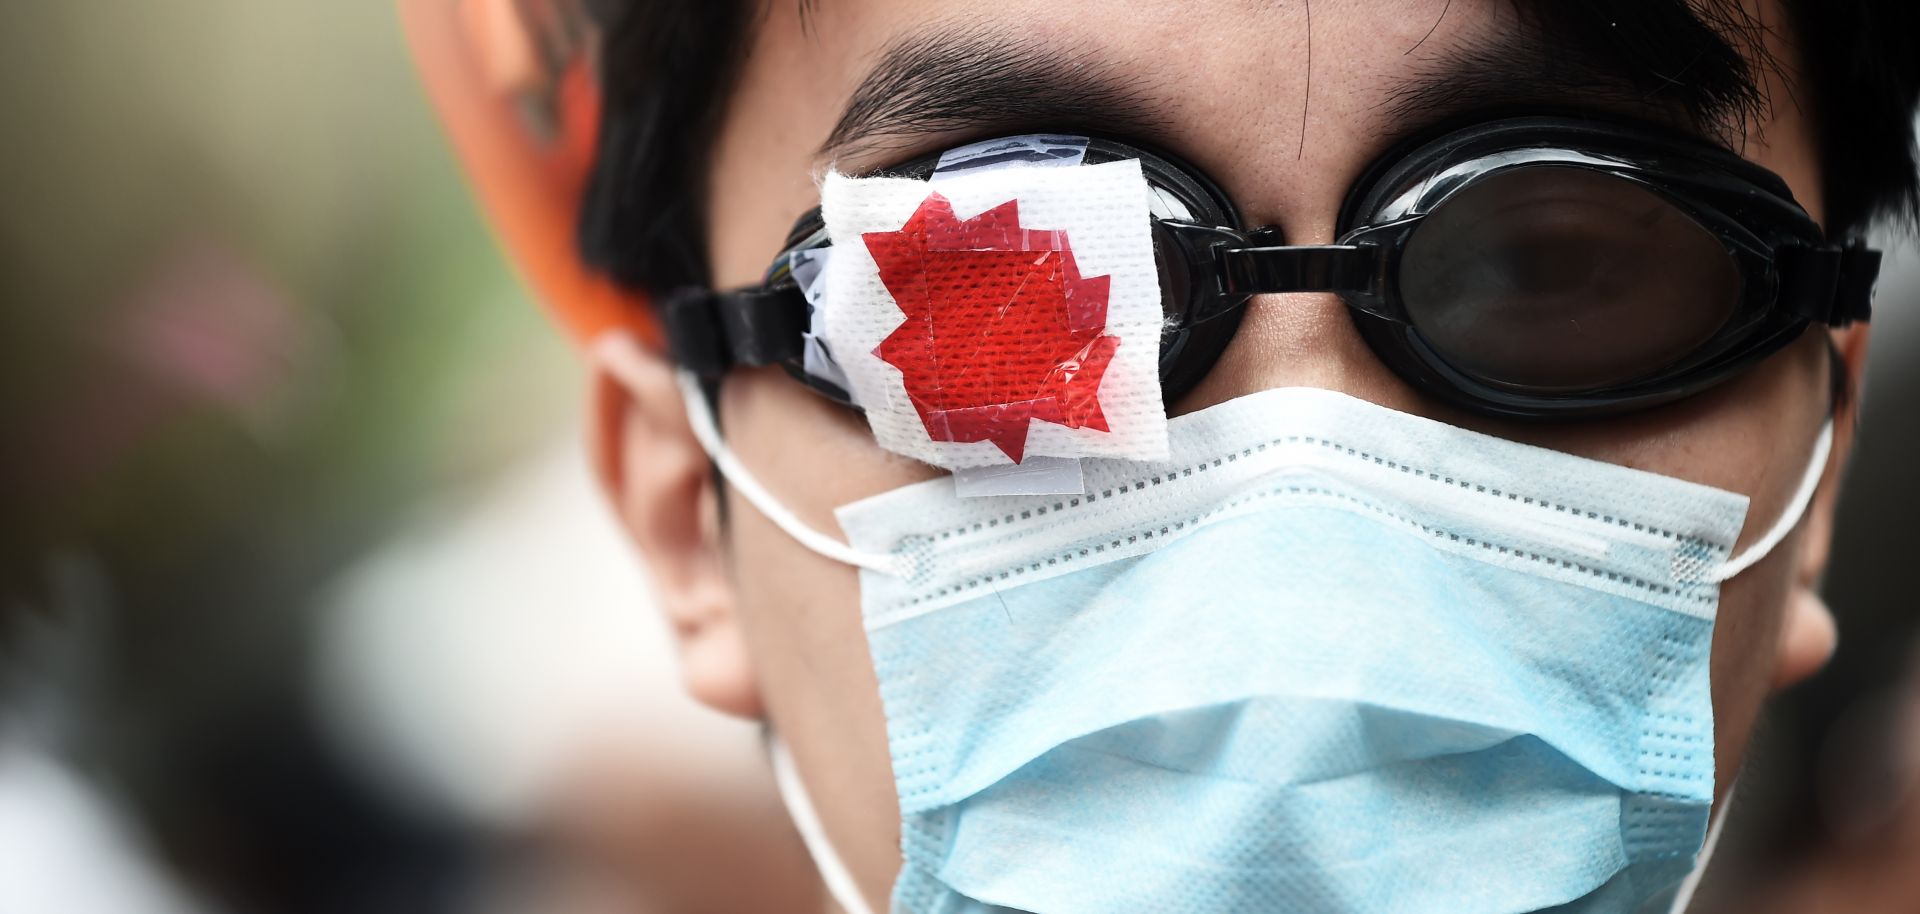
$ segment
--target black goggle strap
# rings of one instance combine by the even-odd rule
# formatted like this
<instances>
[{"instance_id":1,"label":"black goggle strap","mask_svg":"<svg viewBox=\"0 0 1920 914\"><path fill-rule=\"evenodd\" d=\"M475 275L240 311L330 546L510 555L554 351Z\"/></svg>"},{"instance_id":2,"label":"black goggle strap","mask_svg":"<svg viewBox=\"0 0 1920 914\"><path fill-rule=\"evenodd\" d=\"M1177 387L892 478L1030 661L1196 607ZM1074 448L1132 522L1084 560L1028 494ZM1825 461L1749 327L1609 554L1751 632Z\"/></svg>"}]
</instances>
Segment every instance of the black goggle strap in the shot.
<instances>
[{"instance_id":1,"label":"black goggle strap","mask_svg":"<svg viewBox=\"0 0 1920 914\"><path fill-rule=\"evenodd\" d=\"M670 354L679 366L703 378L716 378L735 365L764 366L802 358L810 320L809 307L802 292L792 284L779 284L766 288L719 292L697 287L683 287L666 296L661 310Z\"/></svg>"},{"instance_id":2,"label":"black goggle strap","mask_svg":"<svg viewBox=\"0 0 1920 914\"><path fill-rule=\"evenodd\" d=\"M1273 237L1265 229L1247 233L1219 227L1163 223L1186 268L1189 281L1198 287L1179 326L1198 324L1242 305L1250 295L1272 293L1337 292L1367 312L1394 319L1383 292L1389 280L1385 245L1374 243L1319 245L1262 244ZM784 277L764 288L720 292L689 286L667 295L662 310L671 354L679 365L703 377L718 377L734 365L763 366L802 360L811 314L801 289ZM1836 327L1869 320L1882 254L1855 241L1842 245L1782 247L1775 252L1779 306L1810 321Z\"/></svg>"},{"instance_id":3,"label":"black goggle strap","mask_svg":"<svg viewBox=\"0 0 1920 914\"><path fill-rule=\"evenodd\" d=\"M1177 255L1199 292L1177 326L1196 325L1238 307L1253 293L1338 291L1362 299L1376 297L1385 275L1378 245L1272 246L1233 246L1259 243L1259 232L1251 238L1232 229L1178 224L1181 251ZM702 377L718 377L734 366L760 366L796 362L804 357L805 335L811 323L809 307L799 288L789 281L777 281L767 287L719 292L697 287L682 287L664 298L662 312L670 353L678 365Z\"/></svg>"}]
</instances>

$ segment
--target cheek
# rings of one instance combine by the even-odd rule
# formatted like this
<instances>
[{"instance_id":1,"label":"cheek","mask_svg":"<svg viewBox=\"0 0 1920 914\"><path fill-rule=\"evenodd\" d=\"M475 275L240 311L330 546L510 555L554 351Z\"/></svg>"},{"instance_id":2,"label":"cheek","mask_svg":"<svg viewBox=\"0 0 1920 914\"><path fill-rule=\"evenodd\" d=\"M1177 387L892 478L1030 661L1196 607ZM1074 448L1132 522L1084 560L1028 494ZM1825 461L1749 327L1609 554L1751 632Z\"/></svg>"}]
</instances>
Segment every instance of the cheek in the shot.
<instances>
[{"instance_id":1,"label":"cheek","mask_svg":"<svg viewBox=\"0 0 1920 914\"><path fill-rule=\"evenodd\" d=\"M1767 559L1723 585L1711 656L1711 687L1715 729L1716 785L1724 793L1740 770L1745 748L1770 691L1787 596L1790 591L1800 536L1788 537Z\"/></svg>"},{"instance_id":2,"label":"cheek","mask_svg":"<svg viewBox=\"0 0 1920 914\"><path fill-rule=\"evenodd\" d=\"M730 525L726 536L740 627L771 729L791 750L828 836L863 885L885 884L898 864L898 815L883 712L860 617L857 572L806 551L737 496L729 496Z\"/></svg>"},{"instance_id":3,"label":"cheek","mask_svg":"<svg viewBox=\"0 0 1920 914\"><path fill-rule=\"evenodd\" d=\"M857 570L811 553L728 488L726 546L742 632L771 727L790 747L831 838L864 884L886 884L898 862L898 819L883 711L862 624ZM840 505L934 476L932 468L880 451L860 418L803 388L777 369L735 372L725 384L721 412L724 430L739 459L782 504L815 529L844 540L832 513Z\"/></svg>"},{"instance_id":4,"label":"cheek","mask_svg":"<svg viewBox=\"0 0 1920 914\"><path fill-rule=\"evenodd\" d=\"M775 730L792 743L805 744L817 739L846 739L879 727L879 703L860 619L856 571L806 551L737 496L729 496L730 521L726 541L739 618L756 679ZM796 745L796 754L803 754L804 745Z\"/></svg>"},{"instance_id":5,"label":"cheek","mask_svg":"<svg viewBox=\"0 0 1920 914\"><path fill-rule=\"evenodd\" d=\"M1805 473L1815 435L1827 413L1826 355L1817 333L1812 333L1740 379L1678 406L1621 424L1618 438L1607 444L1580 442L1593 456L1750 495L1751 503L1737 553L1770 530L1784 514ZM1714 634L1711 669L1718 788L1726 790L1738 772L1756 721L1771 690L1787 598L1794 584L1802 537L1796 533L1777 545L1763 561L1723 585Z\"/></svg>"}]
</instances>

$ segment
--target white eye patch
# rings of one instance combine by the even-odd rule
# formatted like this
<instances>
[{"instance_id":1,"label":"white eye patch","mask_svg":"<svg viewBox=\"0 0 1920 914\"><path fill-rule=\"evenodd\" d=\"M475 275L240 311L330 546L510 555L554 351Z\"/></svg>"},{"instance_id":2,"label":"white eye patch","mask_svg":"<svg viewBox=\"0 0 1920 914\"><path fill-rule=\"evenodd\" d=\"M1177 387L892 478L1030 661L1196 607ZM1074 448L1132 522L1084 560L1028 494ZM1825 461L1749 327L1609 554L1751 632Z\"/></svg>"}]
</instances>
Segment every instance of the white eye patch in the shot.
<instances>
[{"instance_id":1,"label":"white eye patch","mask_svg":"<svg viewBox=\"0 0 1920 914\"><path fill-rule=\"evenodd\" d=\"M1136 160L1090 165L1048 163L954 169L929 182L903 178L826 176L821 207L834 252L822 274L824 304L812 330L826 345L883 448L950 470L1020 464L1032 457L1158 460L1167 454L1167 423L1157 372L1163 309L1150 227L1147 183Z\"/></svg>"}]
</instances>

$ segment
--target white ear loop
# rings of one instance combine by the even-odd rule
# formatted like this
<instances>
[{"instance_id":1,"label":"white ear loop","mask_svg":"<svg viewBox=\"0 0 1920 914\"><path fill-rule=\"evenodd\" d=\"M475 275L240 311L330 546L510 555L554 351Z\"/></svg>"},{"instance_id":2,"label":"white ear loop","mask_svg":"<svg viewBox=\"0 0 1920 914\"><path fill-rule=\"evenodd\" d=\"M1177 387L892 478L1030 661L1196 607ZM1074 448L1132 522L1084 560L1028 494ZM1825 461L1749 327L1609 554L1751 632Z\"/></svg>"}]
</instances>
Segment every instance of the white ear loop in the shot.
<instances>
[{"instance_id":1,"label":"white ear loop","mask_svg":"<svg viewBox=\"0 0 1920 914\"><path fill-rule=\"evenodd\" d=\"M849 871L828 840L815 810L784 744L777 736L770 739L769 750L777 791L787 809L789 816L814 862L828 893L847 914L872 914L872 910L858 889Z\"/></svg>"},{"instance_id":2,"label":"white ear loop","mask_svg":"<svg viewBox=\"0 0 1920 914\"><path fill-rule=\"evenodd\" d=\"M1817 438L1813 453L1800 486L1786 510L1767 533L1741 553L1718 566L1710 573L1708 580L1713 583L1721 583L1743 572L1766 557L1797 525L1813 497L1824 474L1833 442L1833 421L1828 419Z\"/></svg>"},{"instance_id":3,"label":"white ear loop","mask_svg":"<svg viewBox=\"0 0 1920 914\"><path fill-rule=\"evenodd\" d=\"M1722 798L1720 807L1713 816L1702 849L1695 865L1682 882L1669 909L1669 914L1684 914L1691 903L1716 851L1733 802L1733 798L1739 787L1737 777Z\"/></svg>"},{"instance_id":4,"label":"white ear loop","mask_svg":"<svg viewBox=\"0 0 1920 914\"><path fill-rule=\"evenodd\" d=\"M711 410L694 374L680 370L675 374L686 406L688 420L696 440L726 479L755 509L803 546L823 556L842 563L898 577L905 576L902 559L892 555L862 552L804 523L766 489L726 446L713 422ZM601 335L592 346L598 361L616 377L633 386L641 374L639 345L628 332L614 330Z\"/></svg>"},{"instance_id":5,"label":"white ear loop","mask_svg":"<svg viewBox=\"0 0 1920 914\"><path fill-rule=\"evenodd\" d=\"M774 498L740 462L720 438L696 376L683 371L676 374L694 436L728 482L761 513L804 546L824 556L853 566L898 575L901 562L893 556L863 553L806 525ZM833 900L848 914L873 914L843 861L833 849L783 742L776 737L770 739L770 755L777 791ZM643 370L637 342L628 333L615 330L601 335L591 346L601 366L630 386L636 386Z\"/></svg>"}]
</instances>

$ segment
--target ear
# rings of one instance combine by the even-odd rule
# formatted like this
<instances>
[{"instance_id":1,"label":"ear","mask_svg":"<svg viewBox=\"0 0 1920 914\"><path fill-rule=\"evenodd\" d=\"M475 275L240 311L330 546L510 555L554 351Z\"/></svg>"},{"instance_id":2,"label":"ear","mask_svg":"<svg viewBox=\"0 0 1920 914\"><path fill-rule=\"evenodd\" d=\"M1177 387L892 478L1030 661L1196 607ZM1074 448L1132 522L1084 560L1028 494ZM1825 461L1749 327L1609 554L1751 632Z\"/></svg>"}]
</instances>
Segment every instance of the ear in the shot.
<instances>
[{"instance_id":1,"label":"ear","mask_svg":"<svg viewBox=\"0 0 1920 914\"><path fill-rule=\"evenodd\" d=\"M681 392L669 360L640 346L631 336L615 330L595 344L596 369L592 431L596 471L620 519L637 546L676 641L685 687L696 700L724 713L756 719L764 714L739 620L734 589L727 573L724 534L718 515L718 494L709 461L689 429Z\"/></svg>"},{"instance_id":2,"label":"ear","mask_svg":"<svg viewBox=\"0 0 1920 914\"><path fill-rule=\"evenodd\" d=\"M1780 632L1773 683L1775 690L1788 687L1813 675L1828 662L1837 647L1837 627L1831 611L1817 591L1831 554L1834 519L1841 480L1855 443L1870 328L1863 324L1833 333L1831 354L1840 361L1833 373L1836 383L1844 379L1845 387L1834 392L1834 441L1827 467L1811 504L1801 539L1799 561Z\"/></svg>"}]
</instances>

